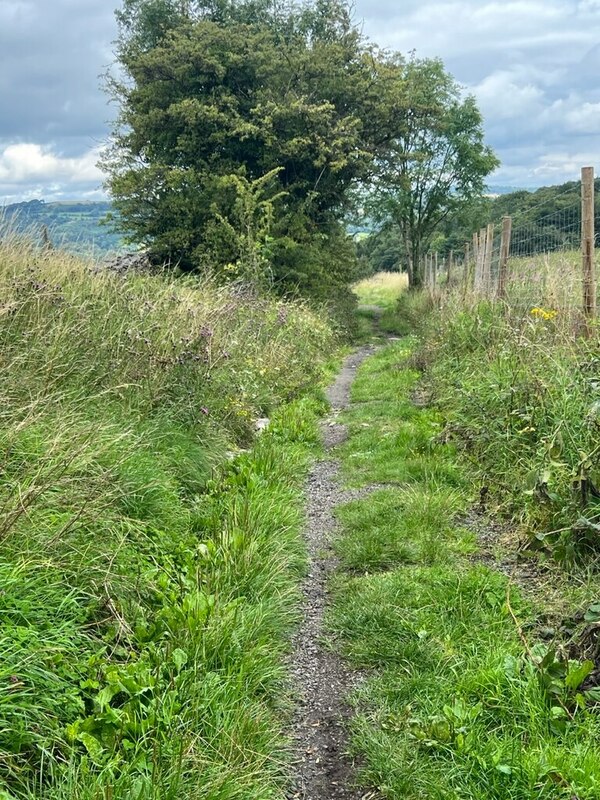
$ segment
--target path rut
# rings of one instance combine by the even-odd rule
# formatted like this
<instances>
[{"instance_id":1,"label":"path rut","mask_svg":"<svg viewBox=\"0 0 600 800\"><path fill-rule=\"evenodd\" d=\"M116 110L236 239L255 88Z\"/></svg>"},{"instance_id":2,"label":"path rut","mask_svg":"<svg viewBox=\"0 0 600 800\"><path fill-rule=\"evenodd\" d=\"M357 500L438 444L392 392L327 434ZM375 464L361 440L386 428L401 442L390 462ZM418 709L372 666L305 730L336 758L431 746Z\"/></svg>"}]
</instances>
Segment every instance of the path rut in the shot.
<instances>
[{"instance_id":1,"label":"path rut","mask_svg":"<svg viewBox=\"0 0 600 800\"><path fill-rule=\"evenodd\" d=\"M309 570L303 586L304 612L302 621L294 638L289 667L298 701L292 723L291 735L295 757L292 789L288 795L289 800L366 800L374 795L359 790L355 784L355 766L348 752L348 738L344 726L351 712L345 699L360 678L338 656L323 644L324 618L328 603L327 582L338 564L331 544L337 525L333 512L336 506L364 495L365 490L344 490L338 482L339 462L328 458L315 464L309 476L307 488L307 519L305 534L309 557ZM337 422L338 413L349 406L351 386L359 364L376 350L374 346L364 346L347 358L336 380L327 393L332 411L322 426L322 438L327 449L341 443L346 435L345 427Z\"/></svg>"}]
</instances>

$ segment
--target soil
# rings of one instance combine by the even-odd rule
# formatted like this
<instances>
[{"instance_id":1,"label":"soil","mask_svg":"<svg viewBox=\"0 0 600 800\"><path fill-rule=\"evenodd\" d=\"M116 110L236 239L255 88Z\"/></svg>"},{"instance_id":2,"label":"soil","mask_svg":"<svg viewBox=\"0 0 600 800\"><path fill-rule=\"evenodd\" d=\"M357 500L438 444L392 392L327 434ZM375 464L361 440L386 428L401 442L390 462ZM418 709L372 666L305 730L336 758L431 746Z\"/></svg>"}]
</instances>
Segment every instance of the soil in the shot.
<instances>
[{"instance_id":1,"label":"soil","mask_svg":"<svg viewBox=\"0 0 600 800\"><path fill-rule=\"evenodd\" d=\"M520 543L516 539L514 527L488 515L479 508L474 508L457 520L462 525L473 532L477 538L478 550L473 560L499 571L516 584L525 594L537 592L547 577L547 572L533 555L527 556L521 553Z\"/></svg>"},{"instance_id":2,"label":"soil","mask_svg":"<svg viewBox=\"0 0 600 800\"><path fill-rule=\"evenodd\" d=\"M309 558L309 570L302 588L304 600L302 621L294 638L289 667L297 700L290 733L293 749L293 782L288 796L289 800L365 800L376 797L374 793L361 791L356 784L356 765L350 754L346 724L352 712L345 699L361 680L360 673L351 670L325 641L324 618L328 605L328 580L338 565L332 546L337 524L333 511L339 505L365 495L365 490L344 490L339 483L339 462L334 459L326 459L315 464L309 477L306 491L308 504L305 534ZM325 447L329 449L342 442L347 434L344 426L337 422L338 413L350 405L350 390L358 365L376 349L371 345L361 348L347 358L339 375L327 392L332 414L322 423L322 436Z\"/></svg>"}]
</instances>

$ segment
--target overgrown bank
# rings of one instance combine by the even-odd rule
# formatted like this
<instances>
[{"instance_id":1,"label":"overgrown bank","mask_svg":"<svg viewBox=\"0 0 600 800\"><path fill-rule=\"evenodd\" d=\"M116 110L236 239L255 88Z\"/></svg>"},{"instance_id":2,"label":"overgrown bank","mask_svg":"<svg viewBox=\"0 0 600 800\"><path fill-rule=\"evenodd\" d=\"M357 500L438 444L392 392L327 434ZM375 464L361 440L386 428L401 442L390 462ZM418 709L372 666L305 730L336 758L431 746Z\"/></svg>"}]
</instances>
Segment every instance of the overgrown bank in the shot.
<instances>
[{"instance_id":1,"label":"overgrown bank","mask_svg":"<svg viewBox=\"0 0 600 800\"><path fill-rule=\"evenodd\" d=\"M277 301L236 286L222 290L207 282L169 280L162 277L91 274L85 265L60 253L41 253L6 239L0 246L2 368L0 380L0 577L3 617L0 679L3 699L0 731L1 789L5 798L256 798L280 797L285 779L279 725L283 674L280 660L296 609L296 585L305 560L300 534L303 473L317 438L316 418L324 406L318 386L335 339L329 325L300 304ZM268 429L255 441L255 420L269 415Z\"/></svg>"},{"instance_id":2,"label":"overgrown bank","mask_svg":"<svg viewBox=\"0 0 600 800\"><path fill-rule=\"evenodd\" d=\"M560 304L556 298L560 282L568 281L565 272L551 276L557 285L554 304L535 302L535 295L510 306L473 299L464 302L458 294L449 294L441 309L426 296L403 299L405 314L422 334L417 363L425 370L424 385L431 404L443 410L447 436L455 442L490 506L517 524L524 549L538 550L568 566L595 566L599 555L595 525L600 520L597 487L600 483L600 451L598 447L598 367L600 352L597 335L586 337L574 310ZM565 265L559 261L551 266L557 270Z\"/></svg>"}]
</instances>

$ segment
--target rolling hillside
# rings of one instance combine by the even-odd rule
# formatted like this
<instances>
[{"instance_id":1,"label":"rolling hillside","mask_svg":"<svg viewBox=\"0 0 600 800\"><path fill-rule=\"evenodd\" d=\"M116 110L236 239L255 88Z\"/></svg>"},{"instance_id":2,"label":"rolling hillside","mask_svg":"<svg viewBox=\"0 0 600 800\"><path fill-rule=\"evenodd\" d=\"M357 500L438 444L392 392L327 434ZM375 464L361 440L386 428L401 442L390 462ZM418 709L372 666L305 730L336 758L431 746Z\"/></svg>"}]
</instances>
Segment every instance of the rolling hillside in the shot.
<instances>
[{"instance_id":1,"label":"rolling hillside","mask_svg":"<svg viewBox=\"0 0 600 800\"><path fill-rule=\"evenodd\" d=\"M107 252L117 250L122 246L121 237L111 231L110 227L102 222L111 208L110 202L63 201L59 202L45 202L40 199L5 206L1 211L6 221L11 227L23 232L30 232L34 238L41 238L43 225L47 227L51 241L55 245L74 252L85 253L92 251Z\"/></svg>"}]
</instances>

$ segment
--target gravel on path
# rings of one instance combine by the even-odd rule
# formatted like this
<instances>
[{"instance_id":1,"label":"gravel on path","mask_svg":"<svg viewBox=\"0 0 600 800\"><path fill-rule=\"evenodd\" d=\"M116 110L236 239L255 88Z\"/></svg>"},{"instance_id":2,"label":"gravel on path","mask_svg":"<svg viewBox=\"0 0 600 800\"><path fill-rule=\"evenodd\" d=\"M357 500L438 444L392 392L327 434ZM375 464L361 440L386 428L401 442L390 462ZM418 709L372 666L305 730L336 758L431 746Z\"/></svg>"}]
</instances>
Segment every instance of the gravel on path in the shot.
<instances>
[{"instance_id":1,"label":"gravel on path","mask_svg":"<svg viewBox=\"0 0 600 800\"><path fill-rule=\"evenodd\" d=\"M365 490L344 490L338 481L339 461L328 459L315 464L309 476L307 487L307 518L305 534L309 557L309 570L303 585L303 619L294 637L289 666L297 701L290 732L294 758L294 778L288 800L367 800L375 795L359 790L355 784L355 767L348 753L348 737L344 726L351 713L346 698L359 679L358 674L349 669L339 656L324 645L324 617L328 603L327 582L338 564L332 546L337 523L333 513L334 507L365 495ZM361 348L348 357L336 380L327 392L332 414L322 423L322 438L327 449L342 442L346 435L345 427L337 422L338 413L349 406L351 386L359 364L376 350L370 345Z\"/></svg>"}]
</instances>

